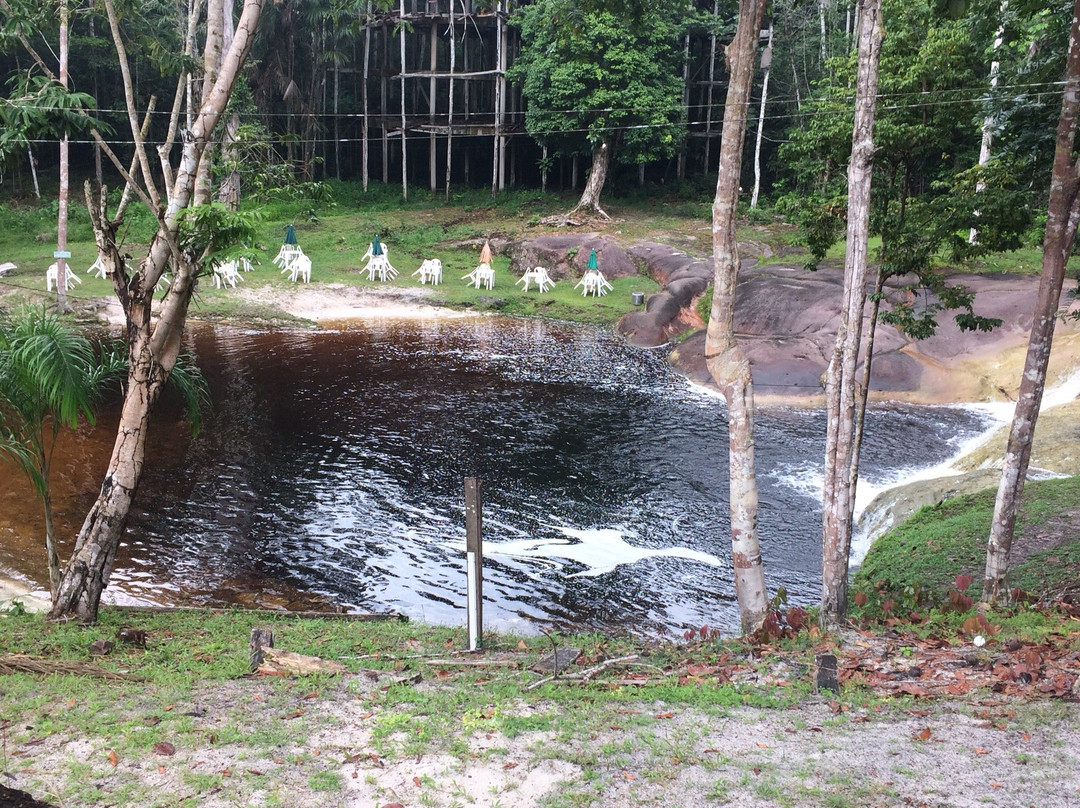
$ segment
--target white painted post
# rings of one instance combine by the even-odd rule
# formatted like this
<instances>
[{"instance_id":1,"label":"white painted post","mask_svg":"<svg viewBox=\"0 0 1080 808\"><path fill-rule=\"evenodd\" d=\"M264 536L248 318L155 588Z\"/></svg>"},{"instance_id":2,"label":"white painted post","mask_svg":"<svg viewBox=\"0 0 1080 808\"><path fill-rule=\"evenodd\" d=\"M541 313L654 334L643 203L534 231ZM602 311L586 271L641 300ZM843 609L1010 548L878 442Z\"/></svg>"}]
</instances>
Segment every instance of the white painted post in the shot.
<instances>
[{"instance_id":1,"label":"white painted post","mask_svg":"<svg viewBox=\"0 0 1080 808\"><path fill-rule=\"evenodd\" d=\"M480 650L482 643L482 487L480 478L465 477L467 573L467 618L469 651Z\"/></svg>"}]
</instances>

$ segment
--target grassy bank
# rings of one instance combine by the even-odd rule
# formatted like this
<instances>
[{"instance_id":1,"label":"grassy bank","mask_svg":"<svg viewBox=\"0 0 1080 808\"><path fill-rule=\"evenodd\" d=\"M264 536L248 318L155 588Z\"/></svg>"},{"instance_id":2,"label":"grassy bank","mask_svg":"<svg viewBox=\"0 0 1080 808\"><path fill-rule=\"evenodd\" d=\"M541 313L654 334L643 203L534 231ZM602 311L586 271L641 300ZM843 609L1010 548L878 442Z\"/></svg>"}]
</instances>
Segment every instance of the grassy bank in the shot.
<instances>
[{"instance_id":1,"label":"grassy bank","mask_svg":"<svg viewBox=\"0 0 1080 808\"><path fill-rule=\"evenodd\" d=\"M985 566L986 546L993 515L995 490L990 490L949 500L935 507L925 508L875 541L854 580L852 590L869 596L868 608L874 610L887 600L919 607L943 603L954 588L957 575L971 576L978 591ZM1080 537L1075 528L1080 498L1080 476L1026 483L1011 555L1010 584L1038 598L1080 587Z\"/></svg>"}]
</instances>

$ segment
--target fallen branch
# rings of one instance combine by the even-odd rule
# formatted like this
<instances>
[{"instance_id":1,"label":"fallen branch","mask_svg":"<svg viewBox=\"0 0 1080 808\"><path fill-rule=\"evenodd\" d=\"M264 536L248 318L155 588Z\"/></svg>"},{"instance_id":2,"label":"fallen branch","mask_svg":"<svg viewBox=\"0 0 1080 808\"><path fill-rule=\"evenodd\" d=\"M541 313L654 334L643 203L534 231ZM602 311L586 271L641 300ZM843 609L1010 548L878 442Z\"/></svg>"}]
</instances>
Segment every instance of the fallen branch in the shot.
<instances>
[{"instance_id":1,"label":"fallen branch","mask_svg":"<svg viewBox=\"0 0 1080 808\"><path fill-rule=\"evenodd\" d=\"M610 667L620 664L630 663L638 659L638 654L609 659L593 667L574 674L553 675L540 680L528 686L525 690L531 690L549 682L556 680L579 681L586 682L590 680L592 676Z\"/></svg>"},{"instance_id":2,"label":"fallen branch","mask_svg":"<svg viewBox=\"0 0 1080 808\"><path fill-rule=\"evenodd\" d=\"M114 681L145 681L142 677L106 670L92 663L78 661L41 659L19 654L0 656L0 674L25 673L45 675L66 674L96 677Z\"/></svg>"}]
</instances>

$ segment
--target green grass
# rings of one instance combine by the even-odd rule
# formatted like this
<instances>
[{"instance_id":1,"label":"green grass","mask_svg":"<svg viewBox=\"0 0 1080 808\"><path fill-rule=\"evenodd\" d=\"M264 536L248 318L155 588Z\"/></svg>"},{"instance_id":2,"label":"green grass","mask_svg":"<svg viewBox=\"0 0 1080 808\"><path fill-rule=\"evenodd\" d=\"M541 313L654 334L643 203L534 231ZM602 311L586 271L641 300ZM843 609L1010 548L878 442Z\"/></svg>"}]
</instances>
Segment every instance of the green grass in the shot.
<instances>
[{"instance_id":1,"label":"green grass","mask_svg":"<svg viewBox=\"0 0 1080 808\"><path fill-rule=\"evenodd\" d=\"M909 588L917 588L928 603L936 604L944 600L959 574L972 575L976 591L985 567L986 544L993 515L995 491L991 489L976 494L952 499L934 507L925 508L875 541L854 579L853 591L897 593ZM1010 585L1037 594L1057 591L1080 580L1080 536L1066 526L1060 546L1035 552L1013 566L1009 573ZM1080 499L1080 476L1027 483L1018 517L1014 547L1022 545L1024 535L1046 532L1060 513L1076 508Z\"/></svg>"}]
</instances>

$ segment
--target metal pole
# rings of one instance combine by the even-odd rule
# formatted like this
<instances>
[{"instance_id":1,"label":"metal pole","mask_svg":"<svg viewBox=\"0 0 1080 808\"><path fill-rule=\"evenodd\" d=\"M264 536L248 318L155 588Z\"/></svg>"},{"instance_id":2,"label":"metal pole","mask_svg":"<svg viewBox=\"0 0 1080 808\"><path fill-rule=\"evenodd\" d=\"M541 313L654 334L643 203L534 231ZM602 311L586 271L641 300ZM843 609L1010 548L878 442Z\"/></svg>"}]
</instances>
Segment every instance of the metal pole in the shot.
<instances>
[{"instance_id":1,"label":"metal pole","mask_svg":"<svg viewBox=\"0 0 1080 808\"><path fill-rule=\"evenodd\" d=\"M482 643L482 483L480 478L468 477L465 481L465 505L467 564L467 618L469 651L480 650Z\"/></svg>"}]
</instances>

